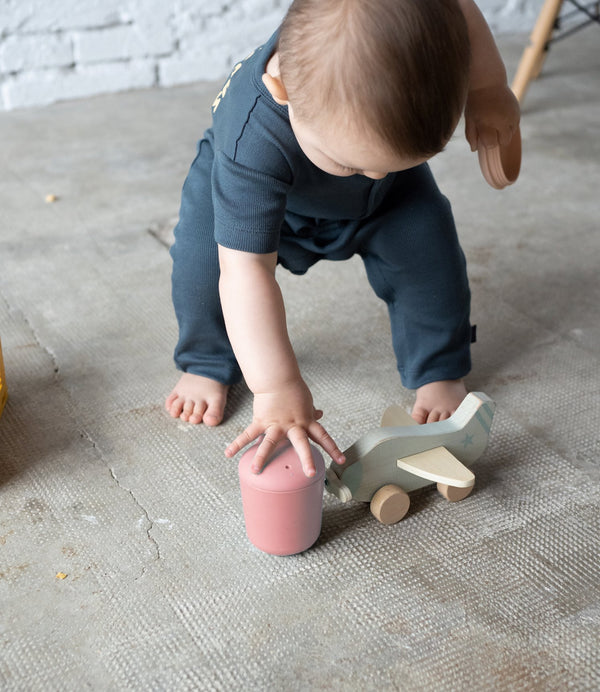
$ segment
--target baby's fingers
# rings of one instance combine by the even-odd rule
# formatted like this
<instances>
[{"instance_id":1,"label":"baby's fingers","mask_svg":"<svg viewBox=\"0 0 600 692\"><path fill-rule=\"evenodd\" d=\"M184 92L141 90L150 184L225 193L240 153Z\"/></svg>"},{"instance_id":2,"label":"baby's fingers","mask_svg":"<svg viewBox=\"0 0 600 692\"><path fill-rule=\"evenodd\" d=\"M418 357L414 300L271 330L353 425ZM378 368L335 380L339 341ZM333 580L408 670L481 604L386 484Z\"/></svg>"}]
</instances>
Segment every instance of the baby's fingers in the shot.
<instances>
[{"instance_id":1,"label":"baby's fingers","mask_svg":"<svg viewBox=\"0 0 600 692\"><path fill-rule=\"evenodd\" d=\"M329 434L321 424L317 422L312 422L308 429L309 437L326 451L336 463L341 464L345 463L345 458L343 454Z\"/></svg>"},{"instance_id":2,"label":"baby's fingers","mask_svg":"<svg viewBox=\"0 0 600 692\"><path fill-rule=\"evenodd\" d=\"M233 457L243 448L255 440L263 431L252 424L247 428L232 442L228 446L225 451L225 455L229 458Z\"/></svg>"},{"instance_id":3,"label":"baby's fingers","mask_svg":"<svg viewBox=\"0 0 600 692\"><path fill-rule=\"evenodd\" d=\"M289 429L287 435L300 459L303 470L307 477L311 477L316 474L316 470L307 434L305 430L298 426L296 426Z\"/></svg>"},{"instance_id":4,"label":"baby's fingers","mask_svg":"<svg viewBox=\"0 0 600 692\"><path fill-rule=\"evenodd\" d=\"M499 142L501 146L506 146L510 143L512 139L514 134L514 130L512 126L508 126L499 130Z\"/></svg>"},{"instance_id":5,"label":"baby's fingers","mask_svg":"<svg viewBox=\"0 0 600 692\"><path fill-rule=\"evenodd\" d=\"M481 146L486 149L488 149L497 146L499 141L498 130L492 127L480 126L478 130L479 139L478 142L478 148Z\"/></svg>"},{"instance_id":6,"label":"baby's fingers","mask_svg":"<svg viewBox=\"0 0 600 692\"><path fill-rule=\"evenodd\" d=\"M251 469L253 473L259 473L265 465L280 441L285 436L282 432L276 429L270 428L265 431L265 436L258 446L257 450L252 461Z\"/></svg>"},{"instance_id":7,"label":"baby's fingers","mask_svg":"<svg viewBox=\"0 0 600 692\"><path fill-rule=\"evenodd\" d=\"M466 138L469 143L472 152L475 152L477 150L478 142L478 137L477 126L475 122L472 118L466 118L465 129L465 134Z\"/></svg>"}]
</instances>

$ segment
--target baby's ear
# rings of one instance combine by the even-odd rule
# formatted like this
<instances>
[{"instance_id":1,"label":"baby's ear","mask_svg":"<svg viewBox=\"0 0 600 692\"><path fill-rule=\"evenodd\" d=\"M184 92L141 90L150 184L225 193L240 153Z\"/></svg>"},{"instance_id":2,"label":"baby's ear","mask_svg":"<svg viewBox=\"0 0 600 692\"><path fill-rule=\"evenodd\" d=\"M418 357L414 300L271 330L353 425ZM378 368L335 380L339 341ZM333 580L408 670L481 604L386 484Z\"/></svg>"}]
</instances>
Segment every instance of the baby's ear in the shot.
<instances>
[{"instance_id":1,"label":"baby's ear","mask_svg":"<svg viewBox=\"0 0 600 692\"><path fill-rule=\"evenodd\" d=\"M262 80L273 99L280 105L285 106L289 105L287 91L280 77L275 77L265 72L262 76Z\"/></svg>"}]
</instances>

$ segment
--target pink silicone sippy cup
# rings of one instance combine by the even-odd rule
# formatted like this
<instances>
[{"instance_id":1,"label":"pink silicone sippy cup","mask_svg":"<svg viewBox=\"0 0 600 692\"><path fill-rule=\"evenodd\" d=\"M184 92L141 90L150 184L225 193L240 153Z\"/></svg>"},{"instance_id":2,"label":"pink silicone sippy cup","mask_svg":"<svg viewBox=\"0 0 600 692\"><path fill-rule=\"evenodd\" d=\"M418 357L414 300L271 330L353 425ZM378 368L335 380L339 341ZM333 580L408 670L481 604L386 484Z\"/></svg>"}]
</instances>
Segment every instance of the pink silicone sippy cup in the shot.
<instances>
[{"instance_id":1,"label":"pink silicone sippy cup","mask_svg":"<svg viewBox=\"0 0 600 692\"><path fill-rule=\"evenodd\" d=\"M250 541L262 551L277 555L292 555L306 550L314 544L320 534L325 470L323 458L319 451L310 445L317 474L309 478L305 475L299 458L289 441L283 440L276 448L271 459L259 474L252 473L251 467L258 445L252 447L244 453L239 462L239 476L247 535Z\"/></svg>"}]
</instances>

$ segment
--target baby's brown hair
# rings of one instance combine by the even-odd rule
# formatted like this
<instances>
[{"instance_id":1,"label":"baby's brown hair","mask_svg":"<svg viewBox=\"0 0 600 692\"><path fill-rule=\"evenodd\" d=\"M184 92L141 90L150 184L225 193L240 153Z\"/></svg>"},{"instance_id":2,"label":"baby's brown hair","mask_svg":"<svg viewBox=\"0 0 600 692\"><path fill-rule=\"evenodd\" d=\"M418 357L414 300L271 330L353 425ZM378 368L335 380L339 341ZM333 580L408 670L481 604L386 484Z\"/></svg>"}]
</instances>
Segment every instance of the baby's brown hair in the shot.
<instances>
[{"instance_id":1,"label":"baby's brown hair","mask_svg":"<svg viewBox=\"0 0 600 692\"><path fill-rule=\"evenodd\" d=\"M281 75L297 120L321 123L342 115L341 125L368 129L396 153L408 157L430 157L442 150L455 128L463 108L467 92L470 52L466 22L456 0L294 0L281 26L278 47Z\"/></svg>"}]
</instances>

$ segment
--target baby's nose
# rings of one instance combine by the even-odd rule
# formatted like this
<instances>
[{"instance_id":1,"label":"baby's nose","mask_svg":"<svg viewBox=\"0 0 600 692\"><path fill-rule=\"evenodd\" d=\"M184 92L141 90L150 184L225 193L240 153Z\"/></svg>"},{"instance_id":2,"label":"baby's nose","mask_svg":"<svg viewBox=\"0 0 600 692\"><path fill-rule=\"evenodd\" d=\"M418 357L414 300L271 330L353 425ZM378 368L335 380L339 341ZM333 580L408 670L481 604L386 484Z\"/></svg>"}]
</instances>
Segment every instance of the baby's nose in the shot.
<instances>
[{"instance_id":1,"label":"baby's nose","mask_svg":"<svg viewBox=\"0 0 600 692\"><path fill-rule=\"evenodd\" d=\"M388 174L383 172L367 171L366 170L361 173L365 176L376 180L382 179Z\"/></svg>"}]
</instances>

